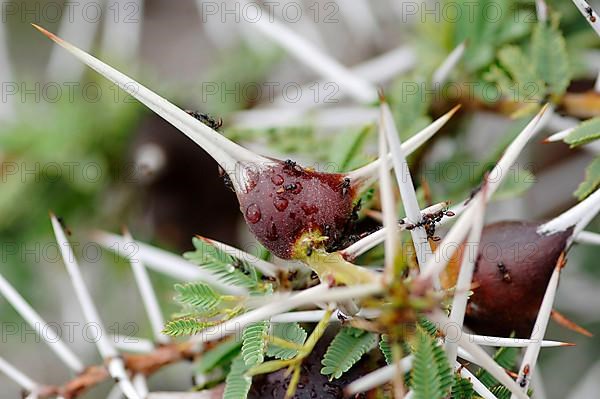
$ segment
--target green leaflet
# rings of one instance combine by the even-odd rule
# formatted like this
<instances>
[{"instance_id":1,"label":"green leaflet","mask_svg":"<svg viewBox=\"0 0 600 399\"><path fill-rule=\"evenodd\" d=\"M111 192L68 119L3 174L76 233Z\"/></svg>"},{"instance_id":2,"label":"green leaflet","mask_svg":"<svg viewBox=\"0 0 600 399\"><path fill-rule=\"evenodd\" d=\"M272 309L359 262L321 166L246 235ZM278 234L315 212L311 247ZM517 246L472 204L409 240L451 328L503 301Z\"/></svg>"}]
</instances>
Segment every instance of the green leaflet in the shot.
<instances>
[{"instance_id":1,"label":"green leaflet","mask_svg":"<svg viewBox=\"0 0 600 399\"><path fill-rule=\"evenodd\" d=\"M204 352L197 364L196 371L199 373L207 373L214 369L217 366L225 362L229 359L237 354L242 344L234 339L230 339L223 342L208 351Z\"/></svg>"},{"instance_id":2,"label":"green leaflet","mask_svg":"<svg viewBox=\"0 0 600 399\"><path fill-rule=\"evenodd\" d=\"M269 321L264 321L260 322L254 323L245 328L242 334L242 356L247 367L251 367L261 363L264 361L264 355L266 344L266 336L269 326Z\"/></svg>"},{"instance_id":3,"label":"green leaflet","mask_svg":"<svg viewBox=\"0 0 600 399\"><path fill-rule=\"evenodd\" d=\"M218 249L206 241L196 237L192 240L196 251L184 253L184 257L194 263L212 272L221 278L223 282L245 287L250 289L258 287L259 283L258 277L255 269L247 263L234 258L228 254Z\"/></svg>"},{"instance_id":4,"label":"green leaflet","mask_svg":"<svg viewBox=\"0 0 600 399\"><path fill-rule=\"evenodd\" d=\"M497 399L510 399L511 397L511 393L509 389L501 385L497 385L499 386L491 387L490 392L495 395Z\"/></svg>"},{"instance_id":5,"label":"green leaflet","mask_svg":"<svg viewBox=\"0 0 600 399\"><path fill-rule=\"evenodd\" d=\"M562 34L555 25L543 22L538 22L533 32L531 44L531 52L532 62L535 68L537 77L546 83L548 94L557 95L559 96L565 93L571 79L571 73L569 65L569 56L567 52L565 40Z\"/></svg>"},{"instance_id":6,"label":"green leaflet","mask_svg":"<svg viewBox=\"0 0 600 399\"><path fill-rule=\"evenodd\" d=\"M308 333L297 323L273 323L272 331L271 335L285 340L300 345L304 344ZM274 344L269 343L267 350L267 354L268 356L283 360L287 360L296 356L298 351L293 349L280 347Z\"/></svg>"},{"instance_id":7,"label":"green leaflet","mask_svg":"<svg viewBox=\"0 0 600 399\"><path fill-rule=\"evenodd\" d=\"M410 384L413 390L415 399L440 399L444 398L449 394L453 383L452 376L452 370L449 365L443 349L437 345L434 338L419 328L413 344L413 354L414 358L411 373Z\"/></svg>"},{"instance_id":8,"label":"green leaflet","mask_svg":"<svg viewBox=\"0 0 600 399\"><path fill-rule=\"evenodd\" d=\"M174 287L178 294L175 298L176 301L184 305L189 305L193 307L200 313L211 313L221 302L221 296L214 291L210 286L202 283L190 283L186 284L176 284Z\"/></svg>"},{"instance_id":9,"label":"green leaflet","mask_svg":"<svg viewBox=\"0 0 600 399\"><path fill-rule=\"evenodd\" d=\"M392 363L393 362L393 358L389 337L387 334L382 334L380 338L379 345L379 347L381 351L384 356L385 360L388 365Z\"/></svg>"},{"instance_id":10,"label":"green leaflet","mask_svg":"<svg viewBox=\"0 0 600 399\"><path fill-rule=\"evenodd\" d=\"M423 330L425 332L432 337L436 337L438 332L438 330L436 324L424 317L419 317L418 320L418 324Z\"/></svg>"},{"instance_id":11,"label":"green leaflet","mask_svg":"<svg viewBox=\"0 0 600 399\"><path fill-rule=\"evenodd\" d=\"M234 359L231 365L231 368L226 378L225 385L225 390L223 395L223 399L246 399L252 383L251 377L246 376L245 374L249 368L245 363L241 354Z\"/></svg>"},{"instance_id":12,"label":"green leaflet","mask_svg":"<svg viewBox=\"0 0 600 399\"><path fill-rule=\"evenodd\" d=\"M194 335L206 328L214 326L219 323L210 321L200 321L194 318L181 318L175 320L169 321L166 325L163 331L164 334L171 336Z\"/></svg>"},{"instance_id":13,"label":"green leaflet","mask_svg":"<svg viewBox=\"0 0 600 399\"><path fill-rule=\"evenodd\" d=\"M439 378L440 380L441 390L446 393L450 391L454 383L453 374L454 376L453 370L448 361L447 355L442 346L438 344L434 341L433 352L435 363L437 366Z\"/></svg>"},{"instance_id":14,"label":"green leaflet","mask_svg":"<svg viewBox=\"0 0 600 399\"><path fill-rule=\"evenodd\" d=\"M516 360L519 350L518 348L504 347L498 349L494 355L494 360L502 367L509 370L514 368L516 364ZM481 368L477 373L477 378L489 389L499 384L497 380L493 377L486 371Z\"/></svg>"},{"instance_id":15,"label":"green leaflet","mask_svg":"<svg viewBox=\"0 0 600 399\"><path fill-rule=\"evenodd\" d=\"M469 379L460 377L460 375L456 374L454 376L454 381L452 386L451 397L453 399L472 399L474 394L473 386Z\"/></svg>"},{"instance_id":16,"label":"green leaflet","mask_svg":"<svg viewBox=\"0 0 600 399\"><path fill-rule=\"evenodd\" d=\"M565 40L561 32L556 28L557 23L550 24L543 22L538 22L534 29L528 52L524 51L522 47L511 45L505 46L498 51L498 60L503 69L495 65L491 66L489 70L484 76L487 80L496 83L504 97L516 102L523 102L531 104L530 110L534 110L535 103L549 96L560 96L564 94L570 82L572 75Z\"/></svg>"},{"instance_id":17,"label":"green leaflet","mask_svg":"<svg viewBox=\"0 0 600 399\"><path fill-rule=\"evenodd\" d=\"M583 122L574 129L563 141L568 144L572 147L571 148L591 142L600 138L600 117L596 117L591 119L590 119Z\"/></svg>"},{"instance_id":18,"label":"green leaflet","mask_svg":"<svg viewBox=\"0 0 600 399\"><path fill-rule=\"evenodd\" d=\"M343 373L350 369L366 352L373 348L377 341L376 334L349 327L351 328L342 328L330 344L321 362L324 367L321 370L321 374L329 376L330 380L341 377Z\"/></svg>"},{"instance_id":19,"label":"green leaflet","mask_svg":"<svg viewBox=\"0 0 600 399\"><path fill-rule=\"evenodd\" d=\"M580 201L584 199L595 191L600 185L600 157L596 157L592 162L586 169L585 175L585 179L578 187L575 194Z\"/></svg>"}]
</instances>

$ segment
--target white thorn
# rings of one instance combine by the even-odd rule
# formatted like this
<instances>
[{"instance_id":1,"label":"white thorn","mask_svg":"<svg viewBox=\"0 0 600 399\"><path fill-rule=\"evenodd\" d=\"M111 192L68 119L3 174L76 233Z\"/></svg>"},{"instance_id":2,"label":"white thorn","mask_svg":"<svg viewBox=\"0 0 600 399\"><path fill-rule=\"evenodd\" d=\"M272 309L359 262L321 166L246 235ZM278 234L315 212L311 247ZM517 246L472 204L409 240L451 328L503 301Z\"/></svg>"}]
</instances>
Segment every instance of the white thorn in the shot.
<instances>
[{"instance_id":1,"label":"white thorn","mask_svg":"<svg viewBox=\"0 0 600 399\"><path fill-rule=\"evenodd\" d=\"M30 378L7 361L4 358L0 357L0 371L8 377L18 385L25 390L29 392L35 392L39 386Z\"/></svg>"},{"instance_id":2,"label":"white thorn","mask_svg":"<svg viewBox=\"0 0 600 399\"><path fill-rule=\"evenodd\" d=\"M137 245L133 239L129 231L125 229L123 237L126 242L124 249L128 247L133 250L127 256L130 264L148 317L151 325L155 341L162 344L169 342L169 338L162 333L165 323L155 291L153 287L146 269L144 265L137 255L135 249Z\"/></svg>"},{"instance_id":3,"label":"white thorn","mask_svg":"<svg viewBox=\"0 0 600 399\"><path fill-rule=\"evenodd\" d=\"M445 125L461 106L456 106L445 114L420 131L415 134L405 141L401 146L403 153L407 156L411 154L422 145L426 142ZM379 159L365 166L348 173L348 177L353 181L363 181L365 185L369 185L375 180L378 175L378 170L380 161ZM388 160L392 161L392 155L391 152L388 156Z\"/></svg>"},{"instance_id":4,"label":"white thorn","mask_svg":"<svg viewBox=\"0 0 600 399\"><path fill-rule=\"evenodd\" d=\"M248 182L248 176L241 168L252 167L261 169L273 163L273 161L255 154L231 141L168 101L134 80L85 52L38 26L33 25L42 33L80 60L115 84L173 125L211 155L215 160L230 176L237 192L245 192Z\"/></svg>"},{"instance_id":5,"label":"white thorn","mask_svg":"<svg viewBox=\"0 0 600 399\"><path fill-rule=\"evenodd\" d=\"M404 373L410 370L412 366L413 356L407 356L400 361L399 364L393 364L382 367L372 372L371 372L349 384L345 389L346 396L352 396L362 392L364 392L391 381L395 377L398 365Z\"/></svg>"},{"instance_id":6,"label":"white thorn","mask_svg":"<svg viewBox=\"0 0 600 399\"><path fill-rule=\"evenodd\" d=\"M462 329L468 298L468 294L471 288L473 274L483 228L486 205L484 196L480 196L475 205L474 218L467 241L468 249L463 252L464 253L455 287L450 316L450 322L458 328ZM457 353L457 342L447 341L445 345L450 364L455 364Z\"/></svg>"},{"instance_id":7,"label":"white thorn","mask_svg":"<svg viewBox=\"0 0 600 399\"><path fill-rule=\"evenodd\" d=\"M0 292L23 318L36 332L38 336L43 339L46 343L70 369L77 373L84 371L84 366L78 357L66 346L57 332L51 327L42 318L0 273Z\"/></svg>"},{"instance_id":8,"label":"white thorn","mask_svg":"<svg viewBox=\"0 0 600 399\"><path fill-rule=\"evenodd\" d=\"M535 1L536 9L536 13L538 21L544 22L547 21L548 15L548 9L547 5L544 0L537 0Z\"/></svg>"},{"instance_id":9,"label":"white thorn","mask_svg":"<svg viewBox=\"0 0 600 399\"><path fill-rule=\"evenodd\" d=\"M386 158L387 151L385 127L385 122L381 119L379 125L379 135L378 139L379 145L379 156L382 160L379 166L379 182L383 219L383 225L386 230L384 242L385 250L385 277L386 284L390 284L394 278L394 269L397 245L397 217L392 185Z\"/></svg>"},{"instance_id":10,"label":"white thorn","mask_svg":"<svg viewBox=\"0 0 600 399\"><path fill-rule=\"evenodd\" d=\"M564 261L562 255L558 260L546 289L530 338L533 342L527 346L520 368L517 381L519 382L523 392L527 392L531 379L532 374L534 373L542 341L544 337L551 314L558 285L561 270L563 266L562 262ZM517 397L513 394L513 399Z\"/></svg>"},{"instance_id":11,"label":"white thorn","mask_svg":"<svg viewBox=\"0 0 600 399\"><path fill-rule=\"evenodd\" d=\"M81 48L85 51L89 51L92 47L97 32L100 24L99 20L92 21L86 18L84 10L88 9L96 9L96 11L101 12L100 5L94 0L83 0L82 8L75 12L64 12L61 18L60 25L58 29L58 35L67 39L76 41ZM50 56L46 69L46 76L49 81L54 82L75 82L80 80L84 73L84 66L69 57L57 47L53 47Z\"/></svg>"},{"instance_id":12,"label":"white thorn","mask_svg":"<svg viewBox=\"0 0 600 399\"><path fill-rule=\"evenodd\" d=\"M461 377L465 378L469 380L473 386L474 391L478 393L483 399L497 399L495 395L489 391L489 389L466 368L457 363L456 365L460 370Z\"/></svg>"},{"instance_id":13,"label":"white thorn","mask_svg":"<svg viewBox=\"0 0 600 399\"><path fill-rule=\"evenodd\" d=\"M200 268L196 265L179 256L141 242L136 241L137 246L137 250L136 254L143 263L148 267L160 273L168 275L182 281L201 281L209 284L224 293L235 295L243 295L247 294L247 290L241 287L236 286L224 283L214 274ZM127 242L124 238L118 235L100 231L92 232L91 238L101 246L119 256L125 256L125 246Z\"/></svg>"},{"instance_id":14,"label":"white thorn","mask_svg":"<svg viewBox=\"0 0 600 399\"><path fill-rule=\"evenodd\" d=\"M372 233L356 242L348 247L340 251L343 257L348 260L353 260L359 256L383 242L386 234L386 229L384 228ZM423 209L421 211L421 215L436 213L444 209L448 206L448 202L442 202ZM410 222L405 217L397 227L398 230L406 230L406 225ZM446 218L441 221L447 220Z\"/></svg>"},{"instance_id":15,"label":"white thorn","mask_svg":"<svg viewBox=\"0 0 600 399\"><path fill-rule=\"evenodd\" d=\"M543 235L548 235L563 231L574 226L573 236L578 235L586 226L600 211L600 189L598 189L584 200L538 228L537 233ZM569 245L573 237L570 238L568 245Z\"/></svg>"},{"instance_id":16,"label":"white thorn","mask_svg":"<svg viewBox=\"0 0 600 399\"><path fill-rule=\"evenodd\" d=\"M413 68L416 63L416 55L412 48L406 46L402 46L364 62L352 68L351 72L360 78L375 84L381 84L404 72ZM343 100L347 95L349 91L343 90L333 94L333 89L337 89L333 87L330 80L320 80L301 86L300 93L312 93L315 87L326 90L328 94L336 95L334 99L327 95L322 95L317 97L310 95L301 96L298 102L292 103L283 96L279 96L272 104L278 108L290 108L297 112L304 112L317 106L328 100Z\"/></svg>"},{"instance_id":17,"label":"white thorn","mask_svg":"<svg viewBox=\"0 0 600 399\"><path fill-rule=\"evenodd\" d=\"M140 353L148 353L152 352L155 348L154 343L150 340L139 337L135 337L122 335L113 335L109 338L114 344L117 349L127 352Z\"/></svg>"},{"instance_id":18,"label":"white thorn","mask_svg":"<svg viewBox=\"0 0 600 399\"><path fill-rule=\"evenodd\" d=\"M583 244L596 245L600 246L600 234L598 233L591 232L585 231L581 231L580 233L575 236L574 240L578 243Z\"/></svg>"},{"instance_id":19,"label":"white thorn","mask_svg":"<svg viewBox=\"0 0 600 399\"><path fill-rule=\"evenodd\" d=\"M572 0L581 13L588 22L593 28L600 37L600 18L596 12L592 8L588 2L584 0Z\"/></svg>"},{"instance_id":20,"label":"white thorn","mask_svg":"<svg viewBox=\"0 0 600 399\"><path fill-rule=\"evenodd\" d=\"M313 69L327 79L337 83L346 90L356 100L363 103L371 103L377 101L377 91L375 87L365 80L358 77L348 69L297 34L278 21L274 19L270 21L265 18L266 13L263 13L249 24L276 42L288 51L301 62Z\"/></svg>"},{"instance_id":21,"label":"white thorn","mask_svg":"<svg viewBox=\"0 0 600 399\"><path fill-rule=\"evenodd\" d=\"M305 305L326 302L342 302L349 299L354 299L375 294L382 290L382 285L378 283L370 284L335 288L329 288L326 284L321 284L302 291L287 298L279 299L274 298L273 302L262 307L250 311L216 326L213 328L208 328L190 339L192 343L199 343L213 341L231 334L237 334L246 326L251 323L268 319L276 315L290 311L292 309Z\"/></svg>"},{"instance_id":22,"label":"white thorn","mask_svg":"<svg viewBox=\"0 0 600 399\"><path fill-rule=\"evenodd\" d=\"M14 79L13 70L10 60L8 48L8 38L5 26L7 24L3 22L0 26L0 82L7 84L16 83ZM0 109L0 120L5 121L13 121L15 118L15 102L13 96L9 96L5 91L9 88L3 88L4 96L7 97L3 99L3 103Z\"/></svg>"},{"instance_id":23,"label":"white thorn","mask_svg":"<svg viewBox=\"0 0 600 399\"><path fill-rule=\"evenodd\" d=\"M545 139L544 141L547 142L554 142L563 141L569 134L575 130L574 126L573 128L569 128L558 132L553 134Z\"/></svg>"},{"instance_id":24,"label":"white thorn","mask_svg":"<svg viewBox=\"0 0 600 399\"><path fill-rule=\"evenodd\" d=\"M520 399L528 399L529 397L523 392L520 389L516 382L506 374L505 370L493 360L491 356L484 351L481 347L469 341L467 337L463 334L457 334L459 335L455 338L460 346L464 349L475 359L476 363L486 370L503 385L507 388ZM441 331L445 331L448 326L453 329L448 318L439 311L435 312L429 318L440 325Z\"/></svg>"},{"instance_id":25,"label":"white thorn","mask_svg":"<svg viewBox=\"0 0 600 399\"><path fill-rule=\"evenodd\" d=\"M83 279L73 251L59 222L55 216L51 213L51 220L54 233L68 273L71 279L78 300L82 309L86 322L90 325L94 325L99 331L96 341L96 345L102 358L110 362L108 366L110 375L114 378L118 378L120 387L127 398L132 399L138 399L139 397L135 391L124 368L123 362L119 357L118 352L110 342L103 324Z\"/></svg>"},{"instance_id":26,"label":"white thorn","mask_svg":"<svg viewBox=\"0 0 600 399\"><path fill-rule=\"evenodd\" d=\"M202 239L206 241L221 251L224 252L233 257L244 261L256 268L262 273L271 277L278 277L278 272L284 270L280 267L276 266L276 265L261 259L251 254L226 244L210 239L202 237Z\"/></svg>"},{"instance_id":27,"label":"white thorn","mask_svg":"<svg viewBox=\"0 0 600 399\"><path fill-rule=\"evenodd\" d=\"M400 137L395 125L394 119L388 104L384 101L381 105L382 119L383 128L391 149L393 166L402 202L408 221L414 224L421 221L421 213L411 175L406 158L406 156L402 149ZM427 263L428 257L432 253L425 230L422 228L415 228L410 231L420 268L424 268Z\"/></svg>"},{"instance_id":28,"label":"white thorn","mask_svg":"<svg viewBox=\"0 0 600 399\"><path fill-rule=\"evenodd\" d=\"M107 56L111 56L120 62L135 63L139 54L140 41L143 22L144 0L108 0L108 4L106 4L106 10L111 10L104 19L104 24L102 30L101 47L101 53Z\"/></svg>"},{"instance_id":29,"label":"white thorn","mask_svg":"<svg viewBox=\"0 0 600 399\"><path fill-rule=\"evenodd\" d=\"M466 47L466 41L464 41L456 47L446 58L443 62L434 72L432 76L432 82L434 86L439 89L447 80L449 76L452 71L456 66L464 54Z\"/></svg>"}]
</instances>

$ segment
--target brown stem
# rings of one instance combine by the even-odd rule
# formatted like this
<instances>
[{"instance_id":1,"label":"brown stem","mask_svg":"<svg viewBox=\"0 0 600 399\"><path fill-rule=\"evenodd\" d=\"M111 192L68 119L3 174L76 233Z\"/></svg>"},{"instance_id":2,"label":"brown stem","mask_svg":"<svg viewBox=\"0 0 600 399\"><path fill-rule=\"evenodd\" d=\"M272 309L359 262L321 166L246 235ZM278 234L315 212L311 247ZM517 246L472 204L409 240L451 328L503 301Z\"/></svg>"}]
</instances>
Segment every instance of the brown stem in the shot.
<instances>
[{"instance_id":1,"label":"brown stem","mask_svg":"<svg viewBox=\"0 0 600 399\"><path fill-rule=\"evenodd\" d=\"M147 376L151 375L165 366L176 363L183 360L193 360L196 354L192 351L190 343L173 343L165 345L159 346L152 352L145 354L123 354L123 360L128 371L131 375L140 374ZM66 399L72 399L77 397L93 387L107 380L111 377L105 364L89 366L81 373L61 386L45 386L38 393L38 398L48 398L56 396L60 396Z\"/></svg>"}]
</instances>

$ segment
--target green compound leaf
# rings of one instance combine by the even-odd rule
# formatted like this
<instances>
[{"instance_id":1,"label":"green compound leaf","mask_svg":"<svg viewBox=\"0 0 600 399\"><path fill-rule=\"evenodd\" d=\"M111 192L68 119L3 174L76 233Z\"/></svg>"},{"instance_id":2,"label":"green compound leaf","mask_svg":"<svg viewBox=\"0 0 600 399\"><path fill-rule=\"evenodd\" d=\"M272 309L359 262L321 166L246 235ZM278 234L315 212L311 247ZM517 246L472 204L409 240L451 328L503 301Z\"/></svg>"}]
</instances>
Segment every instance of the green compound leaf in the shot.
<instances>
[{"instance_id":1,"label":"green compound leaf","mask_svg":"<svg viewBox=\"0 0 600 399\"><path fill-rule=\"evenodd\" d=\"M511 393L509 389L501 385L498 385L491 388L490 391L497 399L510 399L512 394Z\"/></svg>"},{"instance_id":2,"label":"green compound leaf","mask_svg":"<svg viewBox=\"0 0 600 399\"><path fill-rule=\"evenodd\" d=\"M272 336L283 339L289 342L299 345L303 345L307 336L307 332L297 323L274 323L272 329ZM267 349L267 354L268 356L283 360L289 360L297 355L298 351L294 349L280 347L270 342Z\"/></svg>"},{"instance_id":3,"label":"green compound leaf","mask_svg":"<svg viewBox=\"0 0 600 399\"><path fill-rule=\"evenodd\" d=\"M498 349L493 358L500 366L506 369L511 370L515 367L519 348L509 347L503 347ZM489 390L500 383L486 371L481 368L477 373L477 377Z\"/></svg>"},{"instance_id":4,"label":"green compound leaf","mask_svg":"<svg viewBox=\"0 0 600 399\"><path fill-rule=\"evenodd\" d=\"M320 370L323 375L329 376L330 380L339 378L347 371L367 352L374 347L377 341L377 336L378 335L354 328L342 328L330 344L321 362L324 367Z\"/></svg>"},{"instance_id":5,"label":"green compound leaf","mask_svg":"<svg viewBox=\"0 0 600 399\"><path fill-rule=\"evenodd\" d=\"M413 354L414 358L411 373L410 384L413 390L415 399L441 399L447 397L453 384L452 375L452 370L449 365L444 351L428 333L418 329L413 345Z\"/></svg>"},{"instance_id":6,"label":"green compound leaf","mask_svg":"<svg viewBox=\"0 0 600 399\"><path fill-rule=\"evenodd\" d=\"M173 336L194 335L207 328L214 326L218 324L217 322L207 321L200 321L194 318L183 318L179 319L173 320L167 323L163 331L165 335Z\"/></svg>"},{"instance_id":7,"label":"green compound leaf","mask_svg":"<svg viewBox=\"0 0 600 399\"><path fill-rule=\"evenodd\" d=\"M598 157L586 168L585 179L578 187L578 188L574 194L580 200L584 199L595 191L600 185L600 157Z\"/></svg>"},{"instance_id":8,"label":"green compound leaf","mask_svg":"<svg viewBox=\"0 0 600 399\"><path fill-rule=\"evenodd\" d=\"M380 338L379 347L385 359L385 360L388 365L393 363L393 357L389 337L387 334L383 334Z\"/></svg>"},{"instance_id":9,"label":"green compound leaf","mask_svg":"<svg viewBox=\"0 0 600 399\"><path fill-rule=\"evenodd\" d=\"M231 361L232 358L238 354L242 344L234 339L230 339L221 343L215 347L203 353L199 361L196 366L196 372L203 374L208 373L221 364Z\"/></svg>"},{"instance_id":10,"label":"green compound leaf","mask_svg":"<svg viewBox=\"0 0 600 399\"><path fill-rule=\"evenodd\" d=\"M254 323L245 328L242 334L242 356L247 367L251 367L261 363L264 361L264 355L266 344L266 336L269 326L269 322L265 321Z\"/></svg>"},{"instance_id":11,"label":"green compound leaf","mask_svg":"<svg viewBox=\"0 0 600 399\"><path fill-rule=\"evenodd\" d=\"M473 386L469 379L460 377L460 375L456 374L454 376L454 381L452 386L451 397L453 399L472 399L474 394Z\"/></svg>"},{"instance_id":12,"label":"green compound leaf","mask_svg":"<svg viewBox=\"0 0 600 399\"><path fill-rule=\"evenodd\" d=\"M193 307L200 313L211 313L221 302L221 296L214 291L210 286L202 283L190 283L186 284L176 284L174 287L178 294L175 298L176 301L184 305L189 305Z\"/></svg>"},{"instance_id":13,"label":"green compound leaf","mask_svg":"<svg viewBox=\"0 0 600 399\"><path fill-rule=\"evenodd\" d=\"M233 360L233 361L229 372L225 381L225 390L223 395L223 399L246 399L252 383L251 377L246 376L246 373L249 368L245 363L245 362L241 354Z\"/></svg>"},{"instance_id":14,"label":"green compound leaf","mask_svg":"<svg viewBox=\"0 0 600 399\"><path fill-rule=\"evenodd\" d=\"M259 285L258 277L255 269L249 264L239 260L218 249L204 240L196 237L193 240L193 244L196 249L195 251L185 253L184 257L194 263L212 272L221 278L223 282L248 288L250 289L255 288Z\"/></svg>"},{"instance_id":15,"label":"green compound leaf","mask_svg":"<svg viewBox=\"0 0 600 399\"><path fill-rule=\"evenodd\" d=\"M570 133L563 141L568 144L572 147L571 148L591 142L600 138L600 117L596 117L591 119L590 119L583 122Z\"/></svg>"},{"instance_id":16,"label":"green compound leaf","mask_svg":"<svg viewBox=\"0 0 600 399\"><path fill-rule=\"evenodd\" d=\"M549 94L560 95L564 94L571 79L571 73L569 65L569 56L567 52L565 40L561 32L552 24L543 22L539 22L534 29L532 37L531 48L531 54L534 67L538 78L546 83L547 89Z\"/></svg>"}]
</instances>

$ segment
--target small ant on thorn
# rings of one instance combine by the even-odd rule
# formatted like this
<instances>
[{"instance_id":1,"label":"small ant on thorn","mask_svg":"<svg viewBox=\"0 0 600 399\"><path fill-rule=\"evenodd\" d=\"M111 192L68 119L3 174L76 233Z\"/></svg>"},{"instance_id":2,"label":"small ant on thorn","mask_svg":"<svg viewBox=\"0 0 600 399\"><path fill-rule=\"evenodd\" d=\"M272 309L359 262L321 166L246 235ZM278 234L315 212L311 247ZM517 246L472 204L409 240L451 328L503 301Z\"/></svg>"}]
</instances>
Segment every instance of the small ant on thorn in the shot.
<instances>
[{"instance_id":1,"label":"small ant on thorn","mask_svg":"<svg viewBox=\"0 0 600 399\"><path fill-rule=\"evenodd\" d=\"M214 130L218 130L222 127L223 123L222 118L214 119L210 115L191 110L184 111L201 122Z\"/></svg>"},{"instance_id":2,"label":"small ant on thorn","mask_svg":"<svg viewBox=\"0 0 600 399\"><path fill-rule=\"evenodd\" d=\"M66 223L63 217L57 216L56 218L59 223L67 235L71 237L72 233L71 231L66 224Z\"/></svg>"},{"instance_id":3,"label":"small ant on thorn","mask_svg":"<svg viewBox=\"0 0 600 399\"><path fill-rule=\"evenodd\" d=\"M439 241L440 237L435 235L436 227L436 223L440 222L444 216L450 217L455 216L455 213L446 209L443 209L439 211L434 213L428 213L423 215L421 221L415 224L410 224L406 225L406 230L412 230L419 227L424 227L428 239L432 239L434 241ZM404 224L404 220L400 220L400 224Z\"/></svg>"},{"instance_id":4,"label":"small ant on thorn","mask_svg":"<svg viewBox=\"0 0 600 399\"><path fill-rule=\"evenodd\" d=\"M519 386L522 388L525 388L527 384L527 382L530 372L530 367L529 365L525 365L523 370L523 374L522 378L519 382Z\"/></svg>"},{"instance_id":5,"label":"small ant on thorn","mask_svg":"<svg viewBox=\"0 0 600 399\"><path fill-rule=\"evenodd\" d=\"M350 189L350 179L348 178L344 178L344 180L342 184L341 185L341 190L342 196L346 196L348 193Z\"/></svg>"},{"instance_id":6,"label":"small ant on thorn","mask_svg":"<svg viewBox=\"0 0 600 399\"><path fill-rule=\"evenodd\" d=\"M589 20L593 23L597 22L596 21L596 17L593 12L593 10L590 6L586 6L585 9L585 11L587 15Z\"/></svg>"},{"instance_id":7,"label":"small ant on thorn","mask_svg":"<svg viewBox=\"0 0 600 399\"><path fill-rule=\"evenodd\" d=\"M232 191L235 192L235 190L232 182L231 179L224 169L220 166L218 166L218 170L219 176L222 179L225 186L226 187Z\"/></svg>"}]
</instances>

